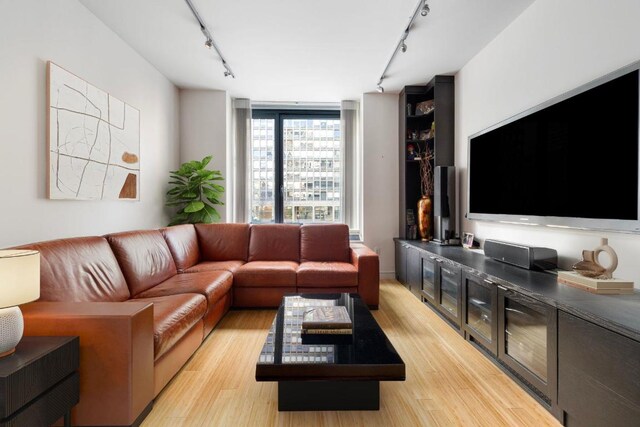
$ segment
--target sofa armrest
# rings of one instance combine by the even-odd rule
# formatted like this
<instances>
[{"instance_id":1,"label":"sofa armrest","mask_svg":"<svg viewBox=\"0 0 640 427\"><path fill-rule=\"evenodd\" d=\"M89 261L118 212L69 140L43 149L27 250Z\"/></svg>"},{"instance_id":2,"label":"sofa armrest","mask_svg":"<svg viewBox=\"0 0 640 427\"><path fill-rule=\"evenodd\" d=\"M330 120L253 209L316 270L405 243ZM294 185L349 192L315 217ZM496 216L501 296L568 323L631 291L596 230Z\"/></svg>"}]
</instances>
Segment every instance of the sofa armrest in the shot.
<instances>
[{"instance_id":1,"label":"sofa armrest","mask_svg":"<svg viewBox=\"0 0 640 427\"><path fill-rule=\"evenodd\" d=\"M21 306L24 318L24 336L79 336L80 346L80 401L72 411L72 425L131 425L152 401L154 397L154 359L153 304L145 302L35 302Z\"/></svg>"},{"instance_id":2,"label":"sofa armrest","mask_svg":"<svg viewBox=\"0 0 640 427\"><path fill-rule=\"evenodd\" d=\"M351 257L352 263L358 270L358 292L365 303L371 307L377 309L379 304L379 256L374 251L363 245L358 244L351 247Z\"/></svg>"}]
</instances>

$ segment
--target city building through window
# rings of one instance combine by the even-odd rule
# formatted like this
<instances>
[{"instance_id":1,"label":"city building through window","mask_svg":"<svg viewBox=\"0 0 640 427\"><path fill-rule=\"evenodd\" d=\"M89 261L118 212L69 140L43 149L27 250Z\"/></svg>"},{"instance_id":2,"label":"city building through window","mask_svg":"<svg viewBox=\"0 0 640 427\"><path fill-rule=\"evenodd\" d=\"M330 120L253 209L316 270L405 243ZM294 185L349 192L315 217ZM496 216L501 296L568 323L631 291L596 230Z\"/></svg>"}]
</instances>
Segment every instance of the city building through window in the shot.
<instances>
[{"instance_id":1,"label":"city building through window","mask_svg":"<svg viewBox=\"0 0 640 427\"><path fill-rule=\"evenodd\" d=\"M342 212L343 190L343 156L341 144L340 115L338 111L307 111L253 110L251 147L250 152L250 203L251 221L255 223L276 223L343 222Z\"/></svg>"}]
</instances>

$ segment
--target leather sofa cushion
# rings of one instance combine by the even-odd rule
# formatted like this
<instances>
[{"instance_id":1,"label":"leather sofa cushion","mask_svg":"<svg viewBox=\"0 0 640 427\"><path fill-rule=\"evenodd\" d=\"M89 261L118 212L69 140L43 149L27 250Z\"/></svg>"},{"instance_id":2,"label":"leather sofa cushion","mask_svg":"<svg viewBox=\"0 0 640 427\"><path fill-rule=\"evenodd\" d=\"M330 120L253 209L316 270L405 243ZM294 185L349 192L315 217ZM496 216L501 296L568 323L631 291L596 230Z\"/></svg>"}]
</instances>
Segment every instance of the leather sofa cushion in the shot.
<instances>
[{"instance_id":1,"label":"leather sofa cushion","mask_svg":"<svg viewBox=\"0 0 640 427\"><path fill-rule=\"evenodd\" d=\"M225 224L196 224L195 229L198 237L198 241L200 249L200 260L205 261L214 261L241 260L246 261L248 252L249 236L249 224L223 223Z\"/></svg>"},{"instance_id":2,"label":"leather sofa cushion","mask_svg":"<svg viewBox=\"0 0 640 427\"><path fill-rule=\"evenodd\" d=\"M305 262L300 264L297 271L297 287L356 287L358 284L358 271L356 267L350 263L338 262Z\"/></svg>"},{"instance_id":3,"label":"leather sofa cushion","mask_svg":"<svg viewBox=\"0 0 640 427\"><path fill-rule=\"evenodd\" d=\"M158 285L139 294L136 298L141 298L156 297L189 293L194 293L204 295L207 300L208 308L212 307L229 291L232 285L233 278L231 273L227 271L211 271L207 272L184 274L179 274L172 277Z\"/></svg>"},{"instance_id":4,"label":"leather sofa cushion","mask_svg":"<svg viewBox=\"0 0 640 427\"><path fill-rule=\"evenodd\" d=\"M245 261L239 260L230 260L226 261L204 261L197 264L191 267L184 271L186 273L194 273L206 271L228 271L234 273L240 267L245 264Z\"/></svg>"},{"instance_id":5,"label":"leather sofa cushion","mask_svg":"<svg viewBox=\"0 0 640 427\"><path fill-rule=\"evenodd\" d=\"M248 261L292 261L299 262L300 258L300 226L291 224L261 224L251 226L249 245L249 256Z\"/></svg>"},{"instance_id":6,"label":"leather sofa cushion","mask_svg":"<svg viewBox=\"0 0 640 427\"><path fill-rule=\"evenodd\" d=\"M234 286L241 287L288 287L295 286L296 282L296 272L298 267L298 263L290 261L255 261L244 264L234 274Z\"/></svg>"},{"instance_id":7,"label":"leather sofa cushion","mask_svg":"<svg viewBox=\"0 0 640 427\"><path fill-rule=\"evenodd\" d=\"M125 278L107 241L102 237L80 237L35 243L18 247L18 249L30 249L39 251L41 255L40 276L40 301L93 302L118 302L128 300L130 295Z\"/></svg>"},{"instance_id":8,"label":"leather sofa cushion","mask_svg":"<svg viewBox=\"0 0 640 427\"><path fill-rule=\"evenodd\" d=\"M197 236L194 225L190 224L186 224L163 228L160 230L173 257L178 272L182 272L187 269L198 263L199 259L199 249Z\"/></svg>"},{"instance_id":9,"label":"leather sofa cushion","mask_svg":"<svg viewBox=\"0 0 640 427\"><path fill-rule=\"evenodd\" d=\"M327 261L350 262L349 229L346 224L306 224L301 226L300 231L301 262L312 261Z\"/></svg>"},{"instance_id":10,"label":"leather sofa cushion","mask_svg":"<svg viewBox=\"0 0 640 427\"><path fill-rule=\"evenodd\" d=\"M145 230L111 234L106 236L125 277L131 293L134 296L168 279L178 273L170 251L160 231L156 230Z\"/></svg>"},{"instance_id":11,"label":"leather sofa cushion","mask_svg":"<svg viewBox=\"0 0 640 427\"><path fill-rule=\"evenodd\" d=\"M207 303L205 297L199 294L185 293L186 294L141 298L137 298L129 301L136 302L148 302L153 303L154 331L154 360L157 360L169 350L185 335L189 332L192 327L202 320L207 310Z\"/></svg>"}]
</instances>

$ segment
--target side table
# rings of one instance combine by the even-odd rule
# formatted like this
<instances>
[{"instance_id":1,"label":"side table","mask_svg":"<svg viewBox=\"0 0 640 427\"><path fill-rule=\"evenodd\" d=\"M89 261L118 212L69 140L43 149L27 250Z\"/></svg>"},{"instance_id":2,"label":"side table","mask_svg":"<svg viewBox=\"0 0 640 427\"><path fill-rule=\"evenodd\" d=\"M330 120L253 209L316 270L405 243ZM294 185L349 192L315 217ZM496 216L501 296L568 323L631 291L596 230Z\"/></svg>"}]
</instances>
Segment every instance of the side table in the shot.
<instances>
[{"instance_id":1,"label":"side table","mask_svg":"<svg viewBox=\"0 0 640 427\"><path fill-rule=\"evenodd\" d=\"M18 345L14 354L0 359L0 427L9 426L49 426L64 416L64 426L70 426L70 410L79 402L79 337L45 337L25 336Z\"/></svg>"}]
</instances>

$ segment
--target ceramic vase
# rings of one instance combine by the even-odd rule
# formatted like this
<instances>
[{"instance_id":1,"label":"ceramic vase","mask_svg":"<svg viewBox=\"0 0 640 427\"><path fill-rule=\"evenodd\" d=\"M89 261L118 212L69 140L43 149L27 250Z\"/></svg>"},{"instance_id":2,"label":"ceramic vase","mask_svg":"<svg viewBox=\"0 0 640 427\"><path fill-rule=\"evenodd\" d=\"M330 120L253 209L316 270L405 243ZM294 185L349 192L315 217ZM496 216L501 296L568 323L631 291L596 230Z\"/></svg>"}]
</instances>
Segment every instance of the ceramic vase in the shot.
<instances>
[{"instance_id":1,"label":"ceramic vase","mask_svg":"<svg viewBox=\"0 0 640 427\"><path fill-rule=\"evenodd\" d=\"M582 254L583 260L573 265L572 268L576 273L586 277L601 279L611 279L613 273L616 269L618 264L618 258L616 253L611 246L608 245L608 239L602 238L599 246L593 250L583 250ZM599 256L603 251L609 255L611 264L607 267L603 266L598 259Z\"/></svg>"},{"instance_id":2,"label":"ceramic vase","mask_svg":"<svg viewBox=\"0 0 640 427\"><path fill-rule=\"evenodd\" d=\"M427 241L431 240L432 230L431 214L432 212L432 200L430 196L422 196L418 203L417 209L418 213L418 226L420 237L422 241Z\"/></svg>"}]
</instances>

